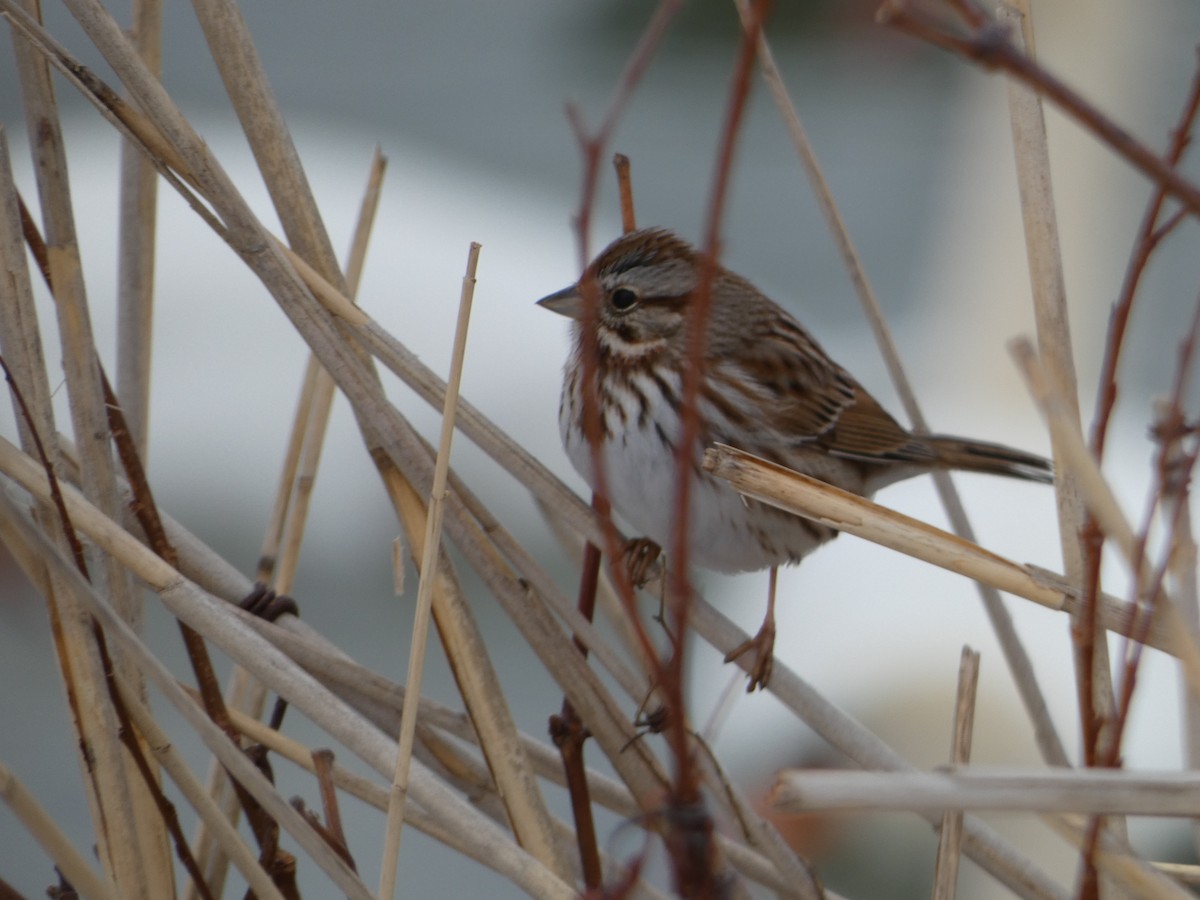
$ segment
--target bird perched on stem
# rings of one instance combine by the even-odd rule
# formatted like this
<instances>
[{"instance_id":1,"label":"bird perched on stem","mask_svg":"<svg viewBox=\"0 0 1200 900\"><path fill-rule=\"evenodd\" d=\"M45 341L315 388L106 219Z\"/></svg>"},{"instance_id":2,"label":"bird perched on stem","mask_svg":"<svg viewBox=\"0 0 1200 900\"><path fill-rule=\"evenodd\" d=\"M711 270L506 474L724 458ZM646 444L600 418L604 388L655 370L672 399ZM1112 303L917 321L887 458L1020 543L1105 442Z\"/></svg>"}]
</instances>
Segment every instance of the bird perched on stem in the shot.
<instances>
[{"instance_id":1,"label":"bird perched on stem","mask_svg":"<svg viewBox=\"0 0 1200 900\"><path fill-rule=\"evenodd\" d=\"M694 480L687 533L689 558L702 567L727 572L772 569L767 615L757 636L727 656L727 661L753 648L758 656L751 672L750 690L768 681L774 642L775 567L798 562L837 531L742 496L700 467L703 448L715 442L725 443L865 497L894 482L940 468L982 472L1047 483L1053 480L1050 463L1042 457L993 443L942 435L914 434L902 426L783 309L738 274L716 265L710 289L709 323L698 390L699 441L692 451ZM667 230L652 228L630 232L613 242L591 262L579 283L541 299L539 305L573 319L574 344L566 364L559 419L562 442L574 466L594 488L592 457L584 431L584 396L589 393L599 407L600 454L607 473L609 502L638 532L665 547L671 533L675 493L688 327L705 260L697 249ZM595 331L584 333L584 285L595 285ZM584 384L583 353L588 340L595 350L595 384Z\"/></svg>"}]
</instances>

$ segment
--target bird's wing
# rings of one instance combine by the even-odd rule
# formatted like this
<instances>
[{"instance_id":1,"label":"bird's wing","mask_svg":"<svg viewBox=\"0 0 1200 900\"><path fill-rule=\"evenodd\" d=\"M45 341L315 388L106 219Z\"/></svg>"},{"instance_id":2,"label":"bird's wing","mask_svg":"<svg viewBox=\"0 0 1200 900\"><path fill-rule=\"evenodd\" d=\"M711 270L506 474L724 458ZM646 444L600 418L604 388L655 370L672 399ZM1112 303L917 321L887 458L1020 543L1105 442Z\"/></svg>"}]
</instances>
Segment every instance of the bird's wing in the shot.
<instances>
[{"instance_id":1,"label":"bird's wing","mask_svg":"<svg viewBox=\"0 0 1200 900\"><path fill-rule=\"evenodd\" d=\"M932 462L935 455L925 444L917 440L902 426L861 386L854 382L854 400L844 408L834 425L818 439L818 443L836 455L867 461Z\"/></svg>"},{"instance_id":2,"label":"bird's wing","mask_svg":"<svg viewBox=\"0 0 1200 900\"><path fill-rule=\"evenodd\" d=\"M887 460L919 461L931 458L931 454L840 366L833 362L815 340L792 319L776 320L770 333L758 335L756 347L740 355L744 377L757 394L764 425L776 431L782 431L798 445L808 442L837 456L875 462Z\"/></svg>"}]
</instances>

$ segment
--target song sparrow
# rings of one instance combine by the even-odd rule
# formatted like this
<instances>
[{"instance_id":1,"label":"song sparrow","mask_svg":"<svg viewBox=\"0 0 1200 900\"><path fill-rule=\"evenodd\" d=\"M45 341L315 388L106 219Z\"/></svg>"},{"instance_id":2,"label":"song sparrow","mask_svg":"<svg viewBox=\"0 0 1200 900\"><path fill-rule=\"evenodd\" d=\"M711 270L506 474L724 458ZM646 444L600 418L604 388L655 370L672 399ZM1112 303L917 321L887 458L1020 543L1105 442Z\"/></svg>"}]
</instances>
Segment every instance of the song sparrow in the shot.
<instances>
[{"instance_id":1,"label":"song sparrow","mask_svg":"<svg viewBox=\"0 0 1200 900\"><path fill-rule=\"evenodd\" d=\"M788 314L741 276L718 266L711 287L710 323L698 398L700 434L695 456L688 537L691 562L727 573L795 563L838 532L743 497L698 465L703 448L714 442L726 443L866 497L898 480L940 468L992 473L1043 482L1052 482L1051 466L1044 458L1000 445L941 435L915 435L903 427ZM700 278L702 257L695 248L665 229L643 229L618 238L591 263L580 282L540 300L539 305L574 319L574 346L566 364L559 418L562 441L574 467L592 484L592 460L583 429L583 341L594 340L598 379L591 391L601 412L601 448L612 506L640 533L668 547L676 487L676 458L690 306ZM753 646L758 652L750 689L769 678L773 634L774 577L766 617L758 636L729 655L731 659ZM595 334L583 334L583 285L594 283L598 306Z\"/></svg>"}]
</instances>

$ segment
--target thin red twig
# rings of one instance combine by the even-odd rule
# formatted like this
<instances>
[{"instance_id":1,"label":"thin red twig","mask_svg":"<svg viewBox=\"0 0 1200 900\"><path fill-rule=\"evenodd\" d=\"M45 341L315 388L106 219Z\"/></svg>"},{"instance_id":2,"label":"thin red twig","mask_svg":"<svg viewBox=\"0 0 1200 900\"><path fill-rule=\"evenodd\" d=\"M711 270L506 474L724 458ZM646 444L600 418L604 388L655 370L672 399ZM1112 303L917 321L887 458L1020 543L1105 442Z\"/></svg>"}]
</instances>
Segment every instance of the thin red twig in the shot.
<instances>
[{"instance_id":1,"label":"thin red twig","mask_svg":"<svg viewBox=\"0 0 1200 900\"><path fill-rule=\"evenodd\" d=\"M582 270L586 272L589 257L589 231L603 156L617 122L681 4L681 0L661 0L623 72L598 131L590 135L576 106L568 106L568 118L579 142L584 161L580 207L575 221ZM551 718L551 731L563 759L586 889L590 894L601 891L603 876L583 757L586 730L572 706L564 699L561 715ZM653 643L638 618L633 586L628 571L618 563L622 559L619 536L612 519L606 470L600 453L601 415L594 390L585 389L582 413L584 435L588 443L595 480L593 504L599 522L612 577L643 657L653 664L657 658ZM589 543L586 548L580 588L579 608L590 621L593 615L600 559L599 549ZM593 278L581 277L580 290L584 300L581 326L586 336L595 333L598 298ZM586 386L595 385L598 366L597 351L593 341L583 340L581 352L582 377ZM586 648L577 637L574 645L586 656ZM627 205L632 217L632 202Z\"/></svg>"},{"instance_id":2,"label":"thin red twig","mask_svg":"<svg viewBox=\"0 0 1200 900\"><path fill-rule=\"evenodd\" d=\"M964 35L956 31L944 20L913 9L908 0L886 0L877 14L877 20L991 69L1004 71L1054 103L1113 149L1128 162L1185 205L1193 215L1200 216L1200 189L1168 165L1150 149L1102 113L1066 84L1012 45L1006 28L989 19Z\"/></svg>"},{"instance_id":3,"label":"thin red twig","mask_svg":"<svg viewBox=\"0 0 1200 900\"><path fill-rule=\"evenodd\" d=\"M704 372L712 287L720 253L720 231L727 199L733 158L752 80L757 44L770 0L757 0L751 7L750 18L742 32L718 152L706 219L700 275L697 288L688 309L687 358L681 392L681 431L676 453L677 482L673 522L669 596L673 619L673 653L669 664L670 674L666 689L679 691L678 696L668 696L669 705L682 709L683 654L692 598L692 587L688 572L690 506L694 456L700 436L699 391ZM690 735L685 721L679 720L669 733L677 761L677 801L687 803L698 797L700 782L690 753Z\"/></svg>"}]
</instances>

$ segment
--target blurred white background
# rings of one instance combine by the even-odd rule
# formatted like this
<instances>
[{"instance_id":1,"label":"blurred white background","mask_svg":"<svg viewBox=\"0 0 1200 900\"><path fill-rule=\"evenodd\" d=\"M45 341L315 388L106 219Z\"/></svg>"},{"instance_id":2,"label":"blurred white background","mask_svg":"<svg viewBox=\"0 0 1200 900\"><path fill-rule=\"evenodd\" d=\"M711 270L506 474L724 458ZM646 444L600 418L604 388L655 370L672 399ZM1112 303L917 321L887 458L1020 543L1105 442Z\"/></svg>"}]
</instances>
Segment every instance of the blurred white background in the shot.
<instances>
[{"instance_id":1,"label":"blurred white background","mask_svg":"<svg viewBox=\"0 0 1200 900\"><path fill-rule=\"evenodd\" d=\"M581 159L563 110L570 99L596 124L648 14L648 4L535 0L333 4L298 0L287 5L248 4L245 12L337 247L346 247L375 143L391 160L360 295L361 304L439 372L445 373L467 243L483 244L463 394L577 487L558 444L556 413L567 326L532 303L580 273L571 216L578 207ZM898 340L928 418L936 428L1046 452L1049 444L1006 354L1007 339L1033 330L1003 82L873 24L873 2L804 4L772 30L779 62ZM165 187L161 192L150 470L160 504L251 574L266 523L307 351L275 304L234 255ZM1032 741L971 584L847 536L782 575L778 656L924 767L945 760L960 647L967 642L984 653L976 758L992 762L1032 762ZM757 85L736 163L724 260L797 315L892 411L900 412L864 320L769 97ZM315 497L297 589L303 617L367 664L403 679L411 595L393 598L389 565L394 521L345 404L339 400ZM667 225L693 239L700 233L738 28L732 8L713 1L690 8L666 42L618 128L613 148L631 157L639 223ZM1154 149L1163 147L1193 73L1200 8L1185 2L1037 2L1040 58ZM1090 419L1106 323L1149 185L1053 110L1048 118L1085 421ZM92 841L41 601L14 575L0 598L0 682L23 687L0 692L0 759L28 784L83 849ZM1107 468L1130 515L1139 519L1150 479L1149 399L1167 388L1200 275L1195 225L1187 222L1156 257L1134 318ZM113 366L117 136L60 82L87 283L101 354ZM266 220L274 216L189 9L168 8L164 82ZM983 544L1007 557L1060 569L1052 490L967 475L958 479ZM744 786L763 785L781 764L830 761L827 750L768 697L741 698L715 744ZM846 862L821 867L831 886L858 898L927 895L934 840L923 825L900 819L844 826L867 846L896 848L873 872ZM1179 767L1179 708L1172 666L1148 653L1124 756L1133 767ZM472 594L521 727L540 736L561 698L488 596ZM1065 741L1077 745L1067 621L1011 600ZM521 489L465 441L456 444L455 464L484 498L569 585L572 577ZM406 837L400 877L410 896L510 895L514 889L413 834ZM52 882L51 865L5 810L0 810L0 877L32 897ZM752 631L765 607L765 575L703 579L707 594ZM35 201L15 73L7 59L0 75L0 109L27 201ZM351 849L372 884L382 841L382 817L346 801ZM733 672L700 647L694 657L694 718L704 723ZM916 517L945 524L930 483L922 479L891 488L878 499ZM618 233L614 180L607 172L593 229L594 250ZM108 77L63 9L45 10L52 31ZM400 385L395 402L431 435L437 417ZM1181 827L1135 831L1162 855L1187 839ZM173 625L149 603L149 629L156 648L173 648ZM444 666L435 661L427 692L452 703L455 691ZM1069 880L1074 863L1037 834L1054 874ZM312 784L279 764L279 781L314 804ZM971 897L992 887L968 866ZM326 883L314 873L300 881L316 897Z\"/></svg>"}]
</instances>

